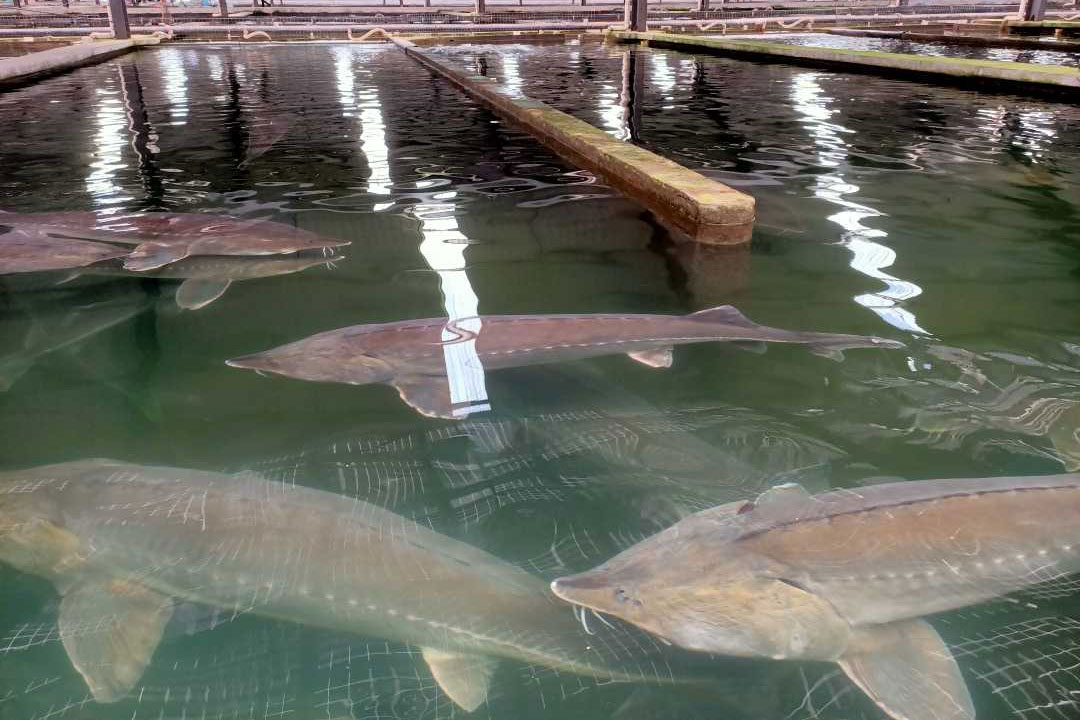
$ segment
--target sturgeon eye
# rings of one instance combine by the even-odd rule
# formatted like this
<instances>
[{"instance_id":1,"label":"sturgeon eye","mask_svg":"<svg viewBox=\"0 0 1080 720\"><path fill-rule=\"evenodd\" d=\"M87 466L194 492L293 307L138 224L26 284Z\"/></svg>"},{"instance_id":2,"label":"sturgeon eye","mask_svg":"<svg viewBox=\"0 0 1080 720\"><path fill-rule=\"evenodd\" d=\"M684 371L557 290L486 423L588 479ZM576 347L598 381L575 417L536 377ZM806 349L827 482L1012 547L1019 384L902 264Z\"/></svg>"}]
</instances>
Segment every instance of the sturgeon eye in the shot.
<instances>
[{"instance_id":1,"label":"sturgeon eye","mask_svg":"<svg viewBox=\"0 0 1080 720\"><path fill-rule=\"evenodd\" d=\"M614 591L615 598L619 603L623 604L629 601L629 597L625 590L620 588Z\"/></svg>"}]
</instances>

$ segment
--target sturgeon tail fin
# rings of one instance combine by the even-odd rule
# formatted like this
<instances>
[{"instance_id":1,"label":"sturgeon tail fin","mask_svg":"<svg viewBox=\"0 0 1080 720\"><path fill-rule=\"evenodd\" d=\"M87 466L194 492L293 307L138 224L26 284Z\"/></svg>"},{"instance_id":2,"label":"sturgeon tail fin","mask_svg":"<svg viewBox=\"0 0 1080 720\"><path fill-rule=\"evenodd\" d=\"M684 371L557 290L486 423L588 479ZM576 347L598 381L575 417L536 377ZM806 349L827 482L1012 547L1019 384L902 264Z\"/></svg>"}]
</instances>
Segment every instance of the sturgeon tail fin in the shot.
<instances>
[{"instance_id":1,"label":"sturgeon tail fin","mask_svg":"<svg viewBox=\"0 0 1080 720\"><path fill-rule=\"evenodd\" d=\"M857 630L852 649L839 659L839 664L852 681L894 720L975 720L975 710L970 694L956 661L936 630L924 620L910 620Z\"/></svg>"}]
</instances>

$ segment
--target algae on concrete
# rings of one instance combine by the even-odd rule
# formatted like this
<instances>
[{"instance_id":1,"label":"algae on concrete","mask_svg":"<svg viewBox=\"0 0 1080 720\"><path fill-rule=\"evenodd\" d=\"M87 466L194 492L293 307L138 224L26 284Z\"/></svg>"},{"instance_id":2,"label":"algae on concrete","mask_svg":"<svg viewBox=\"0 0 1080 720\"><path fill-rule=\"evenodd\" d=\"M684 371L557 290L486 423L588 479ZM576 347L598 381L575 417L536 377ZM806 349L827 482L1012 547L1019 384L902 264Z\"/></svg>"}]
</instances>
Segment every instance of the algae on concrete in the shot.
<instances>
[{"instance_id":1,"label":"algae on concrete","mask_svg":"<svg viewBox=\"0 0 1080 720\"><path fill-rule=\"evenodd\" d=\"M1069 67L985 60L960 59L868 51L799 46L770 41L732 40L651 32L614 31L610 36L621 42L646 42L653 46L662 46L694 52L708 52L732 56L849 69L868 72L881 72L902 76L906 75L922 79L947 78L953 83L960 81L1003 84L1013 89L1024 88L1045 91L1069 92L1080 89L1080 70Z\"/></svg>"},{"instance_id":2,"label":"algae on concrete","mask_svg":"<svg viewBox=\"0 0 1080 720\"><path fill-rule=\"evenodd\" d=\"M562 157L599 175L615 188L640 202L661 220L691 240L714 245L736 245L750 242L756 204L752 197L630 143L623 142L579 119L504 87L492 79L451 68L406 40L394 39L395 43L420 62L531 134Z\"/></svg>"}]
</instances>

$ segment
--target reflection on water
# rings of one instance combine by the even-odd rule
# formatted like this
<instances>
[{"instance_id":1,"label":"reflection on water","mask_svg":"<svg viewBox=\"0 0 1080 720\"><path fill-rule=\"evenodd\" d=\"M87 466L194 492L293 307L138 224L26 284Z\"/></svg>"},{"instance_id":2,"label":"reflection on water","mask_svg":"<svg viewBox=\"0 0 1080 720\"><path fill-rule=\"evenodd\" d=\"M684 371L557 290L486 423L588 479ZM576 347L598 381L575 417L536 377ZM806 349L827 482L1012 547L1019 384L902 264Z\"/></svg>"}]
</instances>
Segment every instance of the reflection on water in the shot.
<instances>
[{"instance_id":1,"label":"reflection on water","mask_svg":"<svg viewBox=\"0 0 1080 720\"><path fill-rule=\"evenodd\" d=\"M908 332L925 333L911 312L897 304L920 295L922 290L916 285L886 274L882 269L895 264L896 252L877 241L887 238L887 232L863 225L865 219L879 217L882 213L848 198L859 192L859 186L846 181L843 171L848 161L847 148L842 136L855 131L830 121L829 99L824 93L814 73L803 73L794 78L793 108L805 116L804 122L818 150L818 165L830 171L815 176L813 194L841 207L841 211L826 218L845 230L841 241L853 254L851 268L885 282L888 289L876 293L857 295L854 301L870 309L891 325Z\"/></svg>"},{"instance_id":2,"label":"reflection on water","mask_svg":"<svg viewBox=\"0 0 1080 720\"><path fill-rule=\"evenodd\" d=\"M508 127L396 51L349 46L155 48L0 95L5 197L0 232L4 258L28 257L10 235L48 243L67 271L11 273L0 278L0 471L10 482L0 498L0 718L158 717L437 718L483 717L876 719L886 715L836 664L721 659L680 650L608 616L577 612L550 597L548 581L588 570L707 507L748 508L744 520L796 483L814 496L843 488L865 494L905 479L1052 475L1080 464L1076 322L1078 119L1075 107L877 78L590 44L451 47L445 55L755 195L761 214L752 247L738 252L673 243L642 209ZM1041 512L1034 534L1005 542L965 533L952 539L960 553L979 547L1047 582L928 618L962 671L980 718L1058 719L1076 714L1076 580L1049 566L1072 530L1047 521L1064 503ZM75 243L112 242L131 213L235 223L234 252L285 238L316 238L329 255L220 256L225 246L171 231L118 246L154 268L133 273ZM719 315L745 340L810 340L821 355L860 340L808 334L821 330L904 339L906 350L855 349L838 364L777 343L728 344ZM288 373L393 389L293 381L229 369L227 358L271 356L304 337ZM888 597L865 600L873 582L829 595L835 606L875 612L928 594L899 571ZM884 522L844 538L842 550L883 550ZM87 680L119 695L118 704L96 703ZM396 327L399 342L370 343L373 331ZM313 336L353 342L312 353ZM124 472L100 474L102 457L119 458ZM947 513L935 531L957 531L959 517ZM97 478L57 482L74 467ZM782 575L796 595L812 583Z\"/></svg>"}]
</instances>

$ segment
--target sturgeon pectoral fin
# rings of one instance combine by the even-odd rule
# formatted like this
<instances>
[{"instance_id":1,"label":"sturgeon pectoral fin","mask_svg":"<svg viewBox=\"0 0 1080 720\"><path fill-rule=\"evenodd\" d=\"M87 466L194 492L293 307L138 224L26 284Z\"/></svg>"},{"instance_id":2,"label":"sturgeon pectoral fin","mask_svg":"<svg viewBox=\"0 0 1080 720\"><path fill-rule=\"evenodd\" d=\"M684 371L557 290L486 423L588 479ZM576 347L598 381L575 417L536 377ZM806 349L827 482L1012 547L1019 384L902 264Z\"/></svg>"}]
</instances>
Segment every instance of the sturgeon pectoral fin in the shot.
<instances>
[{"instance_id":1,"label":"sturgeon pectoral fin","mask_svg":"<svg viewBox=\"0 0 1080 720\"><path fill-rule=\"evenodd\" d=\"M910 620L857 630L853 638L852 647L839 661L840 666L856 685L895 720L974 720L975 712L972 700L956 661L936 630L924 620Z\"/></svg>"},{"instance_id":2,"label":"sturgeon pectoral fin","mask_svg":"<svg viewBox=\"0 0 1080 720\"><path fill-rule=\"evenodd\" d=\"M658 368L666 368L671 367L673 360L673 347L666 347L636 351L627 353L630 358L649 367Z\"/></svg>"},{"instance_id":3,"label":"sturgeon pectoral fin","mask_svg":"<svg viewBox=\"0 0 1080 720\"><path fill-rule=\"evenodd\" d=\"M77 584L65 594L60 607L59 629L63 644L76 670L83 676L96 701L105 703L114 702L124 697L137 683L160 641L164 629L172 614L173 608L171 599L137 584L118 579Z\"/></svg>"},{"instance_id":4,"label":"sturgeon pectoral fin","mask_svg":"<svg viewBox=\"0 0 1080 720\"><path fill-rule=\"evenodd\" d=\"M497 661L489 657L456 653L432 648L422 648L422 654L439 686L453 702L467 712L475 710L486 701L492 675Z\"/></svg>"},{"instance_id":5,"label":"sturgeon pectoral fin","mask_svg":"<svg viewBox=\"0 0 1080 720\"><path fill-rule=\"evenodd\" d=\"M156 269L188 256L188 245L171 245L155 242L146 242L139 245L129 254L124 257L123 265L126 270L138 272Z\"/></svg>"},{"instance_id":6,"label":"sturgeon pectoral fin","mask_svg":"<svg viewBox=\"0 0 1080 720\"><path fill-rule=\"evenodd\" d=\"M222 296L230 286L231 281L216 281L189 279L183 282L177 290L175 297L177 305L183 309L192 310L203 308Z\"/></svg>"},{"instance_id":7,"label":"sturgeon pectoral fin","mask_svg":"<svg viewBox=\"0 0 1080 720\"><path fill-rule=\"evenodd\" d=\"M443 375L417 375L395 378L391 381L391 385L397 389L402 400L422 415L434 418L455 419L452 406L448 377Z\"/></svg>"},{"instance_id":8,"label":"sturgeon pectoral fin","mask_svg":"<svg viewBox=\"0 0 1080 720\"><path fill-rule=\"evenodd\" d=\"M749 328L756 328L761 326L749 319L734 307L730 305L724 305L692 313L686 317L693 320L712 323L719 323L744 327Z\"/></svg>"},{"instance_id":9,"label":"sturgeon pectoral fin","mask_svg":"<svg viewBox=\"0 0 1080 720\"><path fill-rule=\"evenodd\" d=\"M842 351L837 348L819 344L810 344L808 348L809 352L820 357L839 362L844 360L844 355Z\"/></svg>"}]
</instances>

